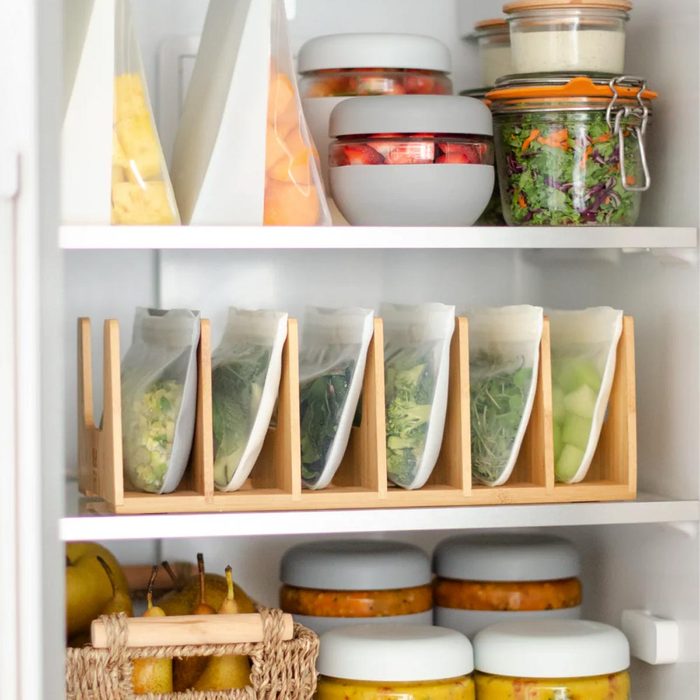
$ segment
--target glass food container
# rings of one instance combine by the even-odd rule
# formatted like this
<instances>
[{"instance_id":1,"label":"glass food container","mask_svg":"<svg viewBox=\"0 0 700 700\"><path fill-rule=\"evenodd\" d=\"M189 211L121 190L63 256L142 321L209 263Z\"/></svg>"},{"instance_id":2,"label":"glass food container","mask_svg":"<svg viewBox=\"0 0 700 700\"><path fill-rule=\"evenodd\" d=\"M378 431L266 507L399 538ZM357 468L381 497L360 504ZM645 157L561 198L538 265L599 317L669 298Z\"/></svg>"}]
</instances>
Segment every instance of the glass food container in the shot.
<instances>
[{"instance_id":1,"label":"glass food container","mask_svg":"<svg viewBox=\"0 0 700 700\"><path fill-rule=\"evenodd\" d=\"M407 624L375 625L363 625L337 628L322 635L317 669L320 674L316 696L317 700L474 700L473 653L469 641L462 635L452 630L432 626Z\"/></svg>"},{"instance_id":2,"label":"glass food container","mask_svg":"<svg viewBox=\"0 0 700 700\"><path fill-rule=\"evenodd\" d=\"M458 96L407 95L387 97L360 97L342 102L331 113L329 134L337 139L330 148L330 182L332 194L341 213L352 225L427 226L469 226L475 222L487 206L493 187L494 169L492 165L492 119L489 109L479 100Z\"/></svg>"},{"instance_id":3,"label":"glass food container","mask_svg":"<svg viewBox=\"0 0 700 700\"><path fill-rule=\"evenodd\" d=\"M597 72L620 74L624 73L625 43L625 25L633 4L628 0L521 0L505 4L503 10L509 17L513 69L516 74L560 71L586 73Z\"/></svg>"},{"instance_id":4,"label":"glass food container","mask_svg":"<svg viewBox=\"0 0 700 700\"><path fill-rule=\"evenodd\" d=\"M526 697L530 700L630 700L630 677L628 671L630 663L629 643L621 631L604 624L578 620L552 620L500 623L481 631L474 640L476 676L476 689L479 700L502 700Z\"/></svg>"},{"instance_id":5,"label":"glass food container","mask_svg":"<svg viewBox=\"0 0 700 700\"><path fill-rule=\"evenodd\" d=\"M508 225L634 225L638 218L642 193L650 188L651 182L645 148L645 133L651 113L651 101L657 97L642 79L602 76L552 75L508 78L487 94L494 117L495 145L498 173L504 216Z\"/></svg>"},{"instance_id":6,"label":"glass food container","mask_svg":"<svg viewBox=\"0 0 700 700\"><path fill-rule=\"evenodd\" d=\"M327 156L329 116L334 107L347 97L416 94L452 94L450 50L442 43L431 37L419 35L383 33L351 33L317 37L307 42L301 47L298 59L298 70L301 75L300 88L304 112L321 161L324 180L328 186Z\"/></svg>"},{"instance_id":7,"label":"glass food container","mask_svg":"<svg viewBox=\"0 0 700 700\"><path fill-rule=\"evenodd\" d=\"M428 623L432 621L432 594L430 562L427 554L416 546L394 542L358 541L313 542L300 545L288 550L282 560L280 577L283 585L280 594L280 608L293 615L296 621L320 633L337 626L367 622L391 622Z\"/></svg>"},{"instance_id":8,"label":"glass food container","mask_svg":"<svg viewBox=\"0 0 700 700\"><path fill-rule=\"evenodd\" d=\"M508 620L563 618L579 618L581 613L582 587L579 579L580 569L579 554L570 542L556 537L537 535L495 535L458 536L442 541L436 548L433 561L434 572L435 624L452 628L470 637L486 626Z\"/></svg>"},{"instance_id":9,"label":"glass food container","mask_svg":"<svg viewBox=\"0 0 700 700\"><path fill-rule=\"evenodd\" d=\"M513 74L511 54L510 31L507 21L501 18L480 21L474 25L474 36L477 42L482 86L493 86L498 78Z\"/></svg>"}]
</instances>

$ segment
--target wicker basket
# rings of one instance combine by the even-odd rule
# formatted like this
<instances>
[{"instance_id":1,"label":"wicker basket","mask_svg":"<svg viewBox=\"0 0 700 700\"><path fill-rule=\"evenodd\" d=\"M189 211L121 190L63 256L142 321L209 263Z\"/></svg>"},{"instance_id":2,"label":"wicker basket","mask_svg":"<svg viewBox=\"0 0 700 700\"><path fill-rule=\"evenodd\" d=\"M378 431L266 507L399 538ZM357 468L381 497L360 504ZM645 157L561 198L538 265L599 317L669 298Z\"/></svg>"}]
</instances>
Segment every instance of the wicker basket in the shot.
<instances>
[{"instance_id":1,"label":"wicker basket","mask_svg":"<svg viewBox=\"0 0 700 700\"><path fill-rule=\"evenodd\" d=\"M315 664L318 653L318 637L308 629L295 624L292 640L282 640L283 614L278 610L259 609L262 620L263 641L254 643L218 644L134 648L127 646L127 617L122 614L100 618L107 631L107 649L84 648L67 650L66 683L66 700L294 700L311 700L316 688L316 675ZM131 680L134 658L181 658L191 656L216 656L225 654L248 655L251 661L250 686L244 689L224 691L190 691L177 693L138 695L134 693Z\"/></svg>"}]
</instances>

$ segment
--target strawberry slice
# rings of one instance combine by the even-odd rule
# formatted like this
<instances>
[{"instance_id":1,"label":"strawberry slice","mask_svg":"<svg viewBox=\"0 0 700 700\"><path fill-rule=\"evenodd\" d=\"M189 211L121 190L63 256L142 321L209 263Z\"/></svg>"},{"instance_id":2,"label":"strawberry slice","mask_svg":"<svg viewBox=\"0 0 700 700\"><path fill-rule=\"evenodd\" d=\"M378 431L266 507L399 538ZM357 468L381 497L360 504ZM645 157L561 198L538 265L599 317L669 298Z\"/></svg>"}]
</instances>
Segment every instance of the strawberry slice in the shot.
<instances>
[{"instance_id":1,"label":"strawberry slice","mask_svg":"<svg viewBox=\"0 0 700 700\"><path fill-rule=\"evenodd\" d=\"M434 94L435 90L435 79L431 77L423 75L407 75L404 80L404 88L408 94Z\"/></svg>"},{"instance_id":2,"label":"strawberry slice","mask_svg":"<svg viewBox=\"0 0 700 700\"><path fill-rule=\"evenodd\" d=\"M343 146L344 154L347 160L347 164L352 165L373 165L385 163L384 157L373 148L365 144L347 144Z\"/></svg>"},{"instance_id":3,"label":"strawberry slice","mask_svg":"<svg viewBox=\"0 0 700 700\"><path fill-rule=\"evenodd\" d=\"M386 164L428 164L433 162L435 154L435 146L433 142L412 142L393 143L389 152L385 156Z\"/></svg>"},{"instance_id":4,"label":"strawberry slice","mask_svg":"<svg viewBox=\"0 0 700 700\"><path fill-rule=\"evenodd\" d=\"M482 164L482 155L478 146L463 144L459 144L447 142L441 142L437 145L444 155L436 159L436 162L443 163Z\"/></svg>"}]
</instances>

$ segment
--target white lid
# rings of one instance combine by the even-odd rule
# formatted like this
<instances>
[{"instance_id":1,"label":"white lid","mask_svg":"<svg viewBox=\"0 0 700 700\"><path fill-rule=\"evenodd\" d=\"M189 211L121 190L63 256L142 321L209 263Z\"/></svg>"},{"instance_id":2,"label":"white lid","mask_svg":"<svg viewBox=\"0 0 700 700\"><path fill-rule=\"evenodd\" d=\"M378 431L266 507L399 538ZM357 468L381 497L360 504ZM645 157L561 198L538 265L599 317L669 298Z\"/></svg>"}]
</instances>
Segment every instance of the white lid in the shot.
<instances>
[{"instance_id":1,"label":"white lid","mask_svg":"<svg viewBox=\"0 0 700 700\"><path fill-rule=\"evenodd\" d=\"M493 135L493 129L491 112L480 100L462 96L440 95L406 95L356 97L342 101L331 112L329 124L329 135L333 137L347 135L385 133L419 133Z\"/></svg>"},{"instance_id":2,"label":"white lid","mask_svg":"<svg viewBox=\"0 0 700 700\"><path fill-rule=\"evenodd\" d=\"M306 543L289 549L282 559L280 577L283 583L297 587L327 590L387 590L419 586L430 584L432 577L428 555L417 546L387 541L358 541L335 541Z\"/></svg>"},{"instance_id":3,"label":"white lid","mask_svg":"<svg viewBox=\"0 0 700 700\"><path fill-rule=\"evenodd\" d=\"M435 548L433 569L438 576L458 580L485 581L543 581L563 579L578 576L581 570L578 552L570 542L561 538L545 535L502 534L496 535L457 536L443 541Z\"/></svg>"},{"instance_id":4,"label":"white lid","mask_svg":"<svg viewBox=\"0 0 700 700\"><path fill-rule=\"evenodd\" d=\"M391 682L407 681L413 682L450 679L470 674L474 668L472 645L466 637L455 630L427 625L397 624L363 624L336 628L322 634L317 669L321 675L348 680Z\"/></svg>"},{"instance_id":5,"label":"white lid","mask_svg":"<svg viewBox=\"0 0 700 700\"><path fill-rule=\"evenodd\" d=\"M451 69L451 57L449 49L441 41L428 36L408 34L380 33L350 33L321 36L310 40L301 47L298 59L298 69L300 73L318 70L333 69L374 68L418 69L449 73Z\"/></svg>"},{"instance_id":6,"label":"white lid","mask_svg":"<svg viewBox=\"0 0 700 700\"><path fill-rule=\"evenodd\" d=\"M578 620L531 620L526 621L498 623L477 633L474 642L475 666L477 670L488 674L525 678L569 678L590 677L626 671L630 664L629 644L623 633L615 628L601 623Z\"/></svg>"}]
</instances>

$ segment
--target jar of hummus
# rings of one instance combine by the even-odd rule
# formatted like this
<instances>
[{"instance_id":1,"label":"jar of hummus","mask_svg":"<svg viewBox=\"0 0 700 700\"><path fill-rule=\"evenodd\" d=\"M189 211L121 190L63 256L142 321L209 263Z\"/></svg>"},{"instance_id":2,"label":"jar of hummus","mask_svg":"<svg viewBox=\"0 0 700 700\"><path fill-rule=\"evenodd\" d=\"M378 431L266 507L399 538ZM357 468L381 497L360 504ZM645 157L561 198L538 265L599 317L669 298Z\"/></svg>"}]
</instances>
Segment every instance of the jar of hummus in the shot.
<instances>
[{"instance_id":1,"label":"jar of hummus","mask_svg":"<svg viewBox=\"0 0 700 700\"><path fill-rule=\"evenodd\" d=\"M509 700L526 696L530 700L564 700L578 698L589 700L630 700L630 678L628 670L630 663L629 644L623 633L613 627L601 623L577 620L526 621L501 623L485 629L476 635L474 642L476 677L476 690L479 700Z\"/></svg>"},{"instance_id":2,"label":"jar of hummus","mask_svg":"<svg viewBox=\"0 0 700 700\"><path fill-rule=\"evenodd\" d=\"M337 628L322 635L317 669L320 674L316 696L317 700L474 700L473 665L473 653L469 641L462 635L452 630L432 626L401 624L379 625L372 624Z\"/></svg>"},{"instance_id":3,"label":"jar of hummus","mask_svg":"<svg viewBox=\"0 0 700 700\"><path fill-rule=\"evenodd\" d=\"M427 554L418 547L397 542L356 540L306 543L290 549L282 558L280 578L283 584L280 593L280 608L293 615L296 621L320 634L336 626L371 622L401 622L431 624L433 615L433 602L430 563Z\"/></svg>"},{"instance_id":4,"label":"jar of hummus","mask_svg":"<svg viewBox=\"0 0 700 700\"><path fill-rule=\"evenodd\" d=\"M442 541L434 552L434 570L437 577L434 583L436 624L455 629L470 637L486 626L508 620L562 618L579 618L581 614L582 588L579 578L580 562L576 549L566 540L551 536L512 534L508 535L460 536Z\"/></svg>"}]
</instances>

